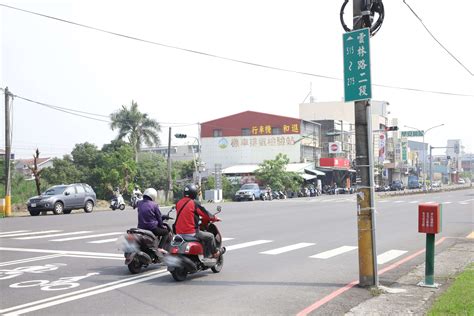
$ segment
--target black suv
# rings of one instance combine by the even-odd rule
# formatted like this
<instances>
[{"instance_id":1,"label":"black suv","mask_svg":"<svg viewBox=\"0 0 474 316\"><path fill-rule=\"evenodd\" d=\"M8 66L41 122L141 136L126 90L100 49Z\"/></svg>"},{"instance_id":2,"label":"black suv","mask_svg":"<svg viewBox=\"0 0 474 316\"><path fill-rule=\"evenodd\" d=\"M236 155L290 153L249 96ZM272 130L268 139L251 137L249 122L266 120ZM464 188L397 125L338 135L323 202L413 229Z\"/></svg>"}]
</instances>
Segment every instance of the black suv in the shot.
<instances>
[{"instance_id":1,"label":"black suv","mask_svg":"<svg viewBox=\"0 0 474 316\"><path fill-rule=\"evenodd\" d=\"M51 187L39 196L36 196L29 199L27 203L28 210L32 216L36 216L45 211L52 211L55 215L64 214L70 214L73 209L79 209L83 208L86 213L92 212L96 202L96 195L93 189L89 185L81 183L65 185L58 185Z\"/></svg>"}]
</instances>

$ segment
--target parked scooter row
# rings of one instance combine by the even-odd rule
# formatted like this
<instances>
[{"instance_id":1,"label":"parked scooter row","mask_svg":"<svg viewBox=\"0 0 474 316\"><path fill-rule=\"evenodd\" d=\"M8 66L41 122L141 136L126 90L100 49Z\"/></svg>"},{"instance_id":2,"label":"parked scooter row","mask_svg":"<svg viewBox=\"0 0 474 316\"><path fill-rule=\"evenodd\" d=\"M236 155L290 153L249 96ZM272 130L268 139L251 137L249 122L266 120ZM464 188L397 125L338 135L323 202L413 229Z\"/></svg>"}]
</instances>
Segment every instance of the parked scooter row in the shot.
<instances>
[{"instance_id":1,"label":"parked scooter row","mask_svg":"<svg viewBox=\"0 0 474 316\"><path fill-rule=\"evenodd\" d=\"M200 224L200 230L210 232L214 234L217 247L224 250L218 258L214 259L204 259L204 250L203 245L197 238L186 235L173 234L168 221L172 219L169 214L176 210L173 206L167 214L162 216L165 225L169 233L167 237L170 242L166 242L161 250L158 247L160 239L154 235L151 231L135 228L128 229L126 234L119 239L121 249L124 253L125 263L132 274L139 273L142 269L147 267L152 264L158 264L165 265L172 276L177 281L184 281L188 274L192 274L204 270L210 269L215 273L219 273L223 267L224 259L223 254L226 250L222 246L222 236L215 223L221 220L214 216L222 211L219 205L217 211L213 216L214 220L208 221L201 219Z\"/></svg>"}]
</instances>

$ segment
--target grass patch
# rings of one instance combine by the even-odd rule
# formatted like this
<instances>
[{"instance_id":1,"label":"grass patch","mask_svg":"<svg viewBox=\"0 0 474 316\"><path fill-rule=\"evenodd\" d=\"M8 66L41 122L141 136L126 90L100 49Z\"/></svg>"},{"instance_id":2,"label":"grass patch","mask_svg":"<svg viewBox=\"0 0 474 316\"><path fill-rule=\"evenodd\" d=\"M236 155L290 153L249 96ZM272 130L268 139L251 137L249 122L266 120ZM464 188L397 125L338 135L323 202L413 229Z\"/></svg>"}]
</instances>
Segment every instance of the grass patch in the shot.
<instances>
[{"instance_id":1,"label":"grass patch","mask_svg":"<svg viewBox=\"0 0 474 316\"><path fill-rule=\"evenodd\" d=\"M428 315L474 315L474 264L472 264L467 267L465 271L458 275L451 286L447 290L447 291L438 298L428 313Z\"/></svg>"}]
</instances>

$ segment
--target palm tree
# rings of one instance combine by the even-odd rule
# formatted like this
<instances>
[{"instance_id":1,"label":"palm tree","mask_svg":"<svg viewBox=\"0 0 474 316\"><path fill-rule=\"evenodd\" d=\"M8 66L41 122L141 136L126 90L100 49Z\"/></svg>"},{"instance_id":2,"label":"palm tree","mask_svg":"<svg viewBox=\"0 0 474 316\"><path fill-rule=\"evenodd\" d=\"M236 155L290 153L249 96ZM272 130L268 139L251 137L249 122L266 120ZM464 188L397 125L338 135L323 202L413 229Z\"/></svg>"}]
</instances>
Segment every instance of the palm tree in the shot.
<instances>
[{"instance_id":1,"label":"palm tree","mask_svg":"<svg viewBox=\"0 0 474 316\"><path fill-rule=\"evenodd\" d=\"M142 143L144 143L149 146L160 145L160 140L158 134L161 130L160 124L155 120L151 118L145 113L141 113L138 109L138 104L132 100L130 108L128 108L123 104L121 109L115 112L110 115L111 121L111 129L113 130L118 129L117 139L121 139L127 136L130 144L133 147L135 155L135 162L138 158L138 153L141 147Z\"/></svg>"}]
</instances>

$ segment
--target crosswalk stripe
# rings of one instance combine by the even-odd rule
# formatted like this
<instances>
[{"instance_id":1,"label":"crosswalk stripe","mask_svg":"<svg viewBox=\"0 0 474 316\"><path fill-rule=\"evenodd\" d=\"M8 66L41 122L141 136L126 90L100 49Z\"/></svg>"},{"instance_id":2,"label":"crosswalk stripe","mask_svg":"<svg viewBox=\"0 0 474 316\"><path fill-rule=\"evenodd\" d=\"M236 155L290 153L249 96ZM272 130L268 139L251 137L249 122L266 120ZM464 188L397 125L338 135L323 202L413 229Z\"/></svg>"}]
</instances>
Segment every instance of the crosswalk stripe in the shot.
<instances>
[{"instance_id":1,"label":"crosswalk stripe","mask_svg":"<svg viewBox=\"0 0 474 316\"><path fill-rule=\"evenodd\" d=\"M380 265L388 262L402 255L408 251L398 250L390 250L377 256L377 263Z\"/></svg>"},{"instance_id":2,"label":"crosswalk stripe","mask_svg":"<svg viewBox=\"0 0 474 316\"><path fill-rule=\"evenodd\" d=\"M419 203L419 201L410 201L412 202L408 202L411 204Z\"/></svg>"},{"instance_id":3,"label":"crosswalk stripe","mask_svg":"<svg viewBox=\"0 0 474 316\"><path fill-rule=\"evenodd\" d=\"M317 254L309 257L310 258L327 259L343 253L351 251L355 249L357 249L357 247L353 246L343 246L338 248L337 248L323 252Z\"/></svg>"},{"instance_id":4,"label":"crosswalk stripe","mask_svg":"<svg viewBox=\"0 0 474 316\"><path fill-rule=\"evenodd\" d=\"M222 238L222 242L223 241L233 240L235 238L224 237L226 238Z\"/></svg>"},{"instance_id":5,"label":"crosswalk stripe","mask_svg":"<svg viewBox=\"0 0 474 316\"><path fill-rule=\"evenodd\" d=\"M259 252L262 254L275 255L290 251L299 249L310 246L315 245L314 243L298 243L296 244L287 246L271 250L262 252Z\"/></svg>"},{"instance_id":6,"label":"crosswalk stripe","mask_svg":"<svg viewBox=\"0 0 474 316\"><path fill-rule=\"evenodd\" d=\"M93 241L87 242L90 243L97 244L104 243L113 242L117 240L119 238L113 238L109 239L106 239Z\"/></svg>"},{"instance_id":7,"label":"crosswalk stripe","mask_svg":"<svg viewBox=\"0 0 474 316\"><path fill-rule=\"evenodd\" d=\"M62 232L62 230L48 230L46 231L29 232L25 233L17 233L13 234L1 235L0 238L9 237L15 237L20 236L33 235L40 234L51 233Z\"/></svg>"},{"instance_id":8,"label":"crosswalk stripe","mask_svg":"<svg viewBox=\"0 0 474 316\"><path fill-rule=\"evenodd\" d=\"M17 231L1 232L0 231L0 236L10 234L18 233L29 232L29 230L17 230Z\"/></svg>"},{"instance_id":9,"label":"crosswalk stripe","mask_svg":"<svg viewBox=\"0 0 474 316\"><path fill-rule=\"evenodd\" d=\"M15 238L13 239L24 240L37 239L46 238L63 236L74 235L80 234L91 233L91 231L79 231L75 232L65 233L54 234L42 235L38 236L20 237Z\"/></svg>"},{"instance_id":10,"label":"crosswalk stripe","mask_svg":"<svg viewBox=\"0 0 474 316\"><path fill-rule=\"evenodd\" d=\"M226 249L227 251L244 248L267 243L273 242L270 240L257 240L255 241L249 242L233 245L226 247Z\"/></svg>"},{"instance_id":11,"label":"crosswalk stripe","mask_svg":"<svg viewBox=\"0 0 474 316\"><path fill-rule=\"evenodd\" d=\"M92 235L82 236L65 238L57 239L50 240L53 241L58 241L56 242L62 241L66 241L83 239L94 238L99 237L116 235L123 234L123 232L111 232L113 233L108 233Z\"/></svg>"}]
</instances>

